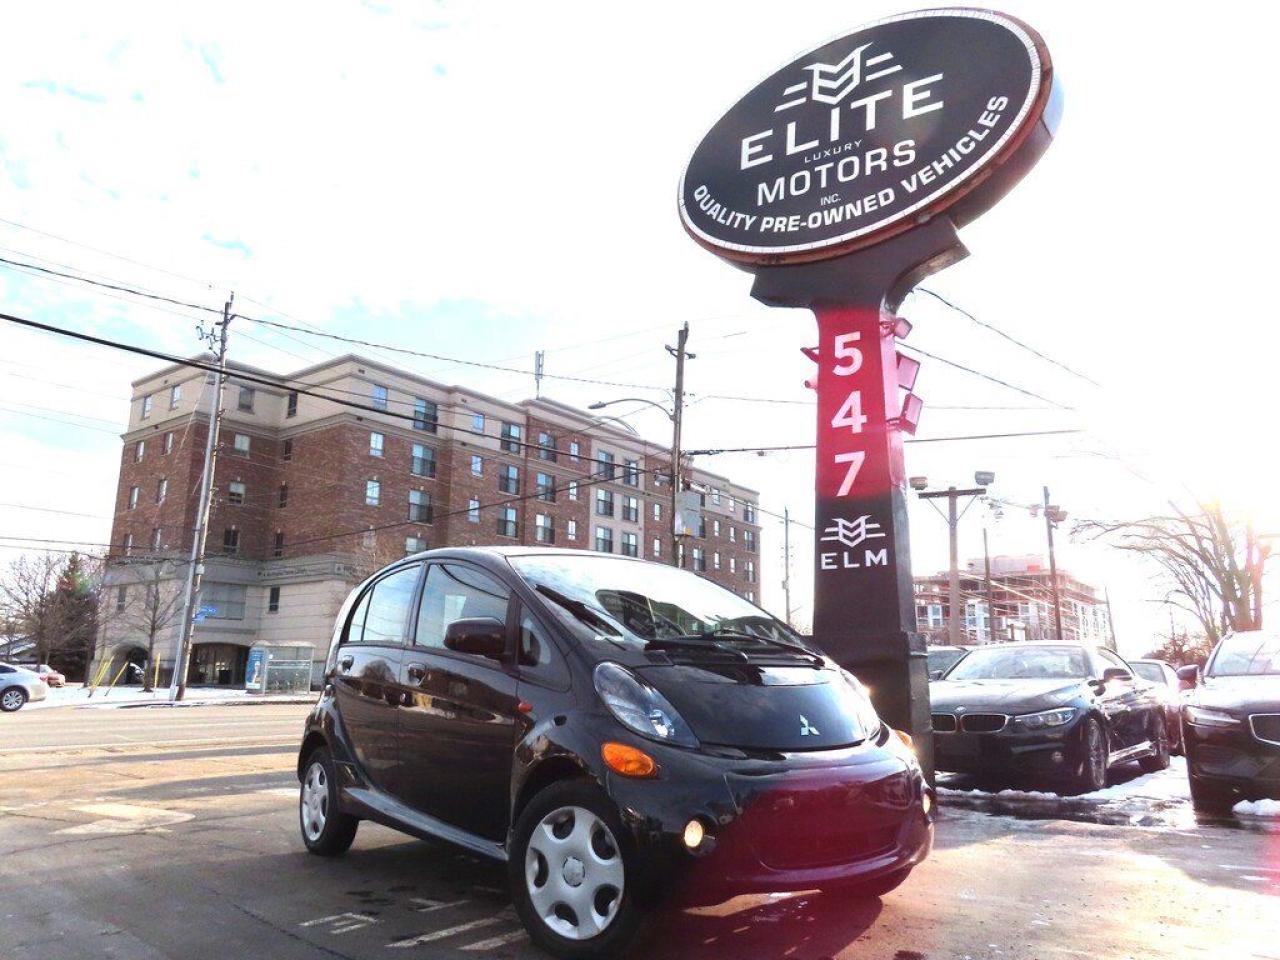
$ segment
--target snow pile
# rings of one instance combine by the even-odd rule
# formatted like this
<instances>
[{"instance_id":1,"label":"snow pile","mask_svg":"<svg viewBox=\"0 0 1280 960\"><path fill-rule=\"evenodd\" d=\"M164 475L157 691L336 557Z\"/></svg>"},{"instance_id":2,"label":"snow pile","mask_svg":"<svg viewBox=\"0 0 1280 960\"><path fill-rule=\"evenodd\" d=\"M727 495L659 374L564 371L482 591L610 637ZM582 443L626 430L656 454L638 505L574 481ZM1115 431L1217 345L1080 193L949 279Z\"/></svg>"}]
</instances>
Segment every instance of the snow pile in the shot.
<instances>
[{"instance_id":1,"label":"snow pile","mask_svg":"<svg viewBox=\"0 0 1280 960\"><path fill-rule=\"evenodd\" d=\"M99 688L95 690L79 686L68 686L60 688L51 688L45 700L27 703L23 711L62 707L109 709L123 707L158 706L169 703L169 692L167 688L146 692L140 687ZM294 701L313 699L314 694L280 695L252 694L241 688L188 688L185 698L180 705L192 706L231 702L246 702L251 698L253 702Z\"/></svg>"},{"instance_id":2,"label":"snow pile","mask_svg":"<svg viewBox=\"0 0 1280 960\"><path fill-rule=\"evenodd\" d=\"M1234 806L1233 812L1238 815L1242 815L1262 817L1273 817L1280 818L1280 800L1265 799L1253 801L1241 801Z\"/></svg>"},{"instance_id":3,"label":"snow pile","mask_svg":"<svg viewBox=\"0 0 1280 960\"><path fill-rule=\"evenodd\" d=\"M994 792L977 789L963 789L946 783L964 783L966 778L944 775L939 778L938 793L943 796L991 798L1014 800L1059 800L1082 801L1103 804L1122 804L1150 806L1189 800L1189 790L1185 760L1181 757L1172 757L1168 769L1154 773L1136 776L1097 791L1079 794L1062 794L1050 791L1003 789Z\"/></svg>"}]
</instances>

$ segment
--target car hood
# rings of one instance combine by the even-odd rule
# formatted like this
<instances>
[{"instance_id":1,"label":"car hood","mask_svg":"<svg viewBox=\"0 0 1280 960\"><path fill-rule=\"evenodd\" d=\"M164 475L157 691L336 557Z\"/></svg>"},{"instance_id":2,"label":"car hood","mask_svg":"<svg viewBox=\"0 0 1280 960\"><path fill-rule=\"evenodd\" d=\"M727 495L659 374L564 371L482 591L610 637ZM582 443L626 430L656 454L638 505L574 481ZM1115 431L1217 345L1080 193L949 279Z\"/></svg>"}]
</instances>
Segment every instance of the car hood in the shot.
<instances>
[{"instance_id":1,"label":"car hood","mask_svg":"<svg viewBox=\"0 0 1280 960\"><path fill-rule=\"evenodd\" d=\"M1248 713L1261 712L1280 712L1280 673L1254 676L1240 676L1206 677L1203 683L1190 693L1187 701L1193 704Z\"/></svg>"},{"instance_id":2,"label":"car hood","mask_svg":"<svg viewBox=\"0 0 1280 960\"><path fill-rule=\"evenodd\" d=\"M950 712L962 707L969 712L982 711L1012 714L1028 713L1053 708L1073 699L1082 693L1084 681L1057 679L979 680L936 681L929 687L933 712Z\"/></svg>"},{"instance_id":3,"label":"car hood","mask_svg":"<svg viewBox=\"0 0 1280 960\"><path fill-rule=\"evenodd\" d=\"M680 713L700 741L711 744L763 750L798 751L843 747L862 741L866 735L858 720L859 696L835 669L806 666L771 666L746 663L706 663L639 667L634 672L662 693Z\"/></svg>"}]
</instances>

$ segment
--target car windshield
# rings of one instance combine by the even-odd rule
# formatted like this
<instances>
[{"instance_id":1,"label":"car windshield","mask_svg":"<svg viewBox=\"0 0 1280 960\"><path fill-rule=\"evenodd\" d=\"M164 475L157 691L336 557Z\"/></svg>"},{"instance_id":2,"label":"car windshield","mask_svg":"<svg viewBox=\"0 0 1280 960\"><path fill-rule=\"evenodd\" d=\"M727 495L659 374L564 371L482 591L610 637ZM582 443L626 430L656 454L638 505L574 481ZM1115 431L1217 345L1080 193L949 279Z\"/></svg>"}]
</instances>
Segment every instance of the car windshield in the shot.
<instances>
[{"instance_id":1,"label":"car windshield","mask_svg":"<svg viewBox=\"0 0 1280 960\"><path fill-rule=\"evenodd\" d=\"M1020 647L977 649L972 651L946 674L945 680L1042 679L1085 679L1088 675L1087 662L1083 648L1065 647Z\"/></svg>"},{"instance_id":2,"label":"car windshield","mask_svg":"<svg viewBox=\"0 0 1280 960\"><path fill-rule=\"evenodd\" d=\"M1131 665L1135 673L1141 678L1147 681L1155 683L1164 683L1165 679L1160 665L1156 663L1135 661L1131 661Z\"/></svg>"},{"instance_id":3,"label":"car windshield","mask_svg":"<svg viewBox=\"0 0 1280 960\"><path fill-rule=\"evenodd\" d=\"M1280 632L1251 631L1239 633L1224 638L1217 650L1207 671L1208 676L1235 676L1280 674Z\"/></svg>"},{"instance_id":4,"label":"car windshield","mask_svg":"<svg viewBox=\"0 0 1280 960\"><path fill-rule=\"evenodd\" d=\"M607 640L655 642L705 638L725 641L726 646L745 639L775 646L805 647L800 637L771 615L728 590L691 573L673 567L607 556L546 554L512 557L510 562L517 572L559 610L573 615L575 625L586 628L585 635Z\"/></svg>"}]
</instances>

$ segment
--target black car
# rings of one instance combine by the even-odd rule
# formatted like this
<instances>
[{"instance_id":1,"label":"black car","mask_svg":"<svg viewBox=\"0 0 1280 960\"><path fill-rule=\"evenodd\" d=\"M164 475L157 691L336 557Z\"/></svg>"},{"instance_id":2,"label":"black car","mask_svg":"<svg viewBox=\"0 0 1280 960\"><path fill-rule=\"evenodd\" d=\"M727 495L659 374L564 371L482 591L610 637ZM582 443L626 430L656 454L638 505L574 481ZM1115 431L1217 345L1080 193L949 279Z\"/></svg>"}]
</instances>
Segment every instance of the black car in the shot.
<instances>
[{"instance_id":1,"label":"black car","mask_svg":"<svg viewBox=\"0 0 1280 960\"><path fill-rule=\"evenodd\" d=\"M1104 788L1109 769L1120 762L1137 760L1148 773L1169 765L1169 739L1161 704L1145 681L1136 681L1130 665L1110 650L1080 644L1028 642L976 647L930 687L936 766L942 771L1019 776L1045 785L1063 781L1084 792Z\"/></svg>"},{"instance_id":2,"label":"black car","mask_svg":"<svg viewBox=\"0 0 1280 960\"><path fill-rule=\"evenodd\" d=\"M926 651L927 655L928 674L931 680L940 679L945 673L952 666L968 652L968 648L957 646L943 645L945 646L928 646Z\"/></svg>"},{"instance_id":3,"label":"black car","mask_svg":"<svg viewBox=\"0 0 1280 960\"><path fill-rule=\"evenodd\" d=\"M1240 799L1280 798L1280 631L1252 631L1233 633L1220 640L1203 669L1193 665L1179 669L1179 675L1196 684L1183 705L1183 729L1191 796L1195 807L1205 812L1226 812Z\"/></svg>"},{"instance_id":4,"label":"black car","mask_svg":"<svg viewBox=\"0 0 1280 960\"><path fill-rule=\"evenodd\" d=\"M850 896L876 896L897 886L932 847L932 797L908 740L881 723L860 683L768 613L709 581L673 567L582 551L475 548L438 550L406 558L379 572L353 591L337 618L322 696L309 716L298 759L301 831L309 851L334 856L351 846L360 819L371 819L419 837L441 839L505 864L518 914L538 945L565 957L613 955L632 934L645 908L680 882L685 896L705 902L740 892L822 889Z\"/></svg>"},{"instance_id":5,"label":"black car","mask_svg":"<svg viewBox=\"0 0 1280 960\"><path fill-rule=\"evenodd\" d=\"M1178 676L1176 668L1167 662L1159 659L1129 659L1129 663L1137 677L1155 685L1155 694L1162 702L1165 714L1166 728L1170 743L1170 752L1175 755L1182 754L1181 715L1182 691L1185 687L1184 681Z\"/></svg>"}]
</instances>

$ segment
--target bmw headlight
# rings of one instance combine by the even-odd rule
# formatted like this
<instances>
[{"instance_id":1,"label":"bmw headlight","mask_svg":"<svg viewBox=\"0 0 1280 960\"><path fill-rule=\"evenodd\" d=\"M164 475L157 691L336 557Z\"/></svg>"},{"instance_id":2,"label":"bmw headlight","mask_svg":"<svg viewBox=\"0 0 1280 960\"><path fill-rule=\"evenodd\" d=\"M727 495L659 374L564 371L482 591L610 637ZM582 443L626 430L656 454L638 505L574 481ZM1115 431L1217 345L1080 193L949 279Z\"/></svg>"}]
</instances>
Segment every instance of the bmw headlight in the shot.
<instances>
[{"instance_id":1,"label":"bmw headlight","mask_svg":"<svg viewBox=\"0 0 1280 960\"><path fill-rule=\"evenodd\" d=\"M1241 723L1240 719L1220 711L1207 709L1202 707L1185 706L1185 715L1188 722L1196 725L1221 728L1235 726Z\"/></svg>"},{"instance_id":2,"label":"bmw headlight","mask_svg":"<svg viewBox=\"0 0 1280 960\"><path fill-rule=\"evenodd\" d=\"M1067 707L1018 716L1013 718L1013 722L1025 730L1039 730L1055 728L1068 724L1073 720L1076 714L1076 709Z\"/></svg>"},{"instance_id":3,"label":"bmw headlight","mask_svg":"<svg viewBox=\"0 0 1280 960\"><path fill-rule=\"evenodd\" d=\"M844 681L853 691L852 701L856 718L863 733L865 739L872 740L877 738L883 725L871 701L869 693L865 686L849 671L841 669L840 673Z\"/></svg>"},{"instance_id":4,"label":"bmw headlight","mask_svg":"<svg viewBox=\"0 0 1280 960\"><path fill-rule=\"evenodd\" d=\"M594 686L601 699L618 721L630 730L644 737L685 747L698 747L698 741L679 713L661 693L642 681L629 670L617 663L603 662L596 667L593 674Z\"/></svg>"}]
</instances>

